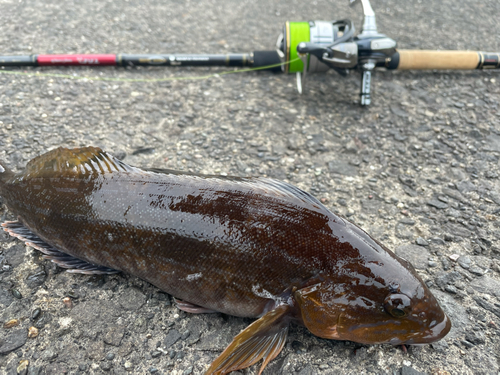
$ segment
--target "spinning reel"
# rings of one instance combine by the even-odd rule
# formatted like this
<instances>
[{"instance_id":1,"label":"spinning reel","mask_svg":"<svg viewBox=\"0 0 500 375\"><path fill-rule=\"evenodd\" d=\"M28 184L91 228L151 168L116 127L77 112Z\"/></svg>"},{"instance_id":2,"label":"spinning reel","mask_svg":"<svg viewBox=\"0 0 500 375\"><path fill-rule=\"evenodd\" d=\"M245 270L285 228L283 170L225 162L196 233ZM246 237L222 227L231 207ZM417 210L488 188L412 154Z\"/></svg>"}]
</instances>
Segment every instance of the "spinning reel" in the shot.
<instances>
[{"instance_id":1,"label":"spinning reel","mask_svg":"<svg viewBox=\"0 0 500 375\"><path fill-rule=\"evenodd\" d=\"M331 68L343 76L347 74L349 69L357 67L361 70L362 75L361 94L361 105L369 105L371 101L370 92L372 71L379 64L384 63L396 53L396 41L378 32L374 12L368 0L361 0L364 15L364 19L361 33L356 36L353 24L350 20L297 22L286 22L283 33L279 37L277 43L278 54L285 61L292 61L291 63L282 65L284 73L296 73L297 79L297 86L299 93L303 92L307 73L323 72ZM351 0L351 5L355 4L358 0Z\"/></svg>"}]
</instances>

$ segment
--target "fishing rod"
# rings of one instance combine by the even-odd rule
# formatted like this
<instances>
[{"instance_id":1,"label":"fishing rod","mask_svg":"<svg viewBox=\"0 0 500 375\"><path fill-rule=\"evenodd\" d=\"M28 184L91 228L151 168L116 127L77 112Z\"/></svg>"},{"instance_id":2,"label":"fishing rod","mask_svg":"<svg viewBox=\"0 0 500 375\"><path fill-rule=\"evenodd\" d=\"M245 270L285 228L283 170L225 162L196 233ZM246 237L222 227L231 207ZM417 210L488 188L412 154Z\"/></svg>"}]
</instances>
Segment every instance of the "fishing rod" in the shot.
<instances>
[{"instance_id":1,"label":"fishing rod","mask_svg":"<svg viewBox=\"0 0 500 375\"><path fill-rule=\"evenodd\" d=\"M373 71L377 68L384 68L390 70L425 70L442 69L453 70L496 69L500 68L500 53L496 52L462 51L398 50L396 41L377 31L375 14L368 0L350 0L351 5L361 1L364 17L361 31L357 36L351 20L346 19L331 21L286 22L283 31L278 38L275 50L235 54L75 54L12 56L0 56L0 66L8 67L33 66L122 66L218 66L247 67L251 70L268 70L276 72L295 73L297 78L297 90L303 94L307 74L325 72L331 68L345 77L352 69L361 72L360 105L367 105L371 104L371 81Z\"/></svg>"}]
</instances>

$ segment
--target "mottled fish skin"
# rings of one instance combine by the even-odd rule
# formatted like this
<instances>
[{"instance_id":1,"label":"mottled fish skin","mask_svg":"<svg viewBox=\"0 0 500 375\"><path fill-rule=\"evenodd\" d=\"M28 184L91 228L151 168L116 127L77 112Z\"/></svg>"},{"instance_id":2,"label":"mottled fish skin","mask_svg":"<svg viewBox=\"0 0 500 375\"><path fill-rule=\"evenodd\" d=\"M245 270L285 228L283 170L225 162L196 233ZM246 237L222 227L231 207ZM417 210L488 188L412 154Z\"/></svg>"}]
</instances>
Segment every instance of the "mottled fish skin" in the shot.
<instances>
[{"instance_id":1,"label":"mottled fish skin","mask_svg":"<svg viewBox=\"0 0 500 375\"><path fill-rule=\"evenodd\" d=\"M305 193L303 199L297 199L292 192L281 191L278 182L263 179L208 177L185 174L148 172L113 161L104 153L89 149L89 162L77 167L78 157L65 155L64 159L53 154L59 152L64 155L68 150L56 150L49 157L33 160L23 173L12 178L2 189L1 193L10 208L23 224L45 241L67 253L92 263L102 265L138 276L179 298L214 310L237 316L256 317L261 315L272 298L278 298L293 285L301 285L318 273L326 254L318 253L308 265L304 263L303 247L317 240L310 235L310 231L318 228L318 236L329 219L323 214L327 210L318 202L313 205L308 201L311 197ZM285 258L290 267L279 266ZM66 166L63 160L77 159ZM290 233L296 233L296 237L290 238Z\"/></svg>"},{"instance_id":2,"label":"mottled fish skin","mask_svg":"<svg viewBox=\"0 0 500 375\"><path fill-rule=\"evenodd\" d=\"M178 298L200 307L200 311L216 311L243 317L261 317L272 324L256 324L243 336L254 337L256 330L276 333L268 351L262 357L265 364L280 352L290 319L303 324L313 333L324 338L342 339L365 343L428 343L444 337L450 328L450 322L430 292L409 263L399 258L355 225L331 212L312 196L289 184L265 178L244 178L196 175L172 171L149 171L129 166L97 148L87 148L71 150L59 148L32 160L24 172L16 175L3 166L0 175L0 194L9 208L23 225L52 247L93 264L118 270L140 277ZM244 365L226 364L231 358L230 345L219 364L213 364L208 373L227 373ZM247 360L244 367L254 363Z\"/></svg>"}]
</instances>

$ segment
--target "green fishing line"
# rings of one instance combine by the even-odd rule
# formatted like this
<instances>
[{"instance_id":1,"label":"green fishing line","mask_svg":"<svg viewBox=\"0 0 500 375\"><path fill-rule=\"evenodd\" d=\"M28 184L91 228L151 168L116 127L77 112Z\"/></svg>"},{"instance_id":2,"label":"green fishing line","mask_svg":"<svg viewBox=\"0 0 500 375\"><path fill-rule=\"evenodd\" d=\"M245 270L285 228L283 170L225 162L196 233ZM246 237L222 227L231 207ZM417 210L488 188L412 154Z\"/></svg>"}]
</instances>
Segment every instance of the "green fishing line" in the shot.
<instances>
[{"instance_id":1,"label":"green fishing line","mask_svg":"<svg viewBox=\"0 0 500 375\"><path fill-rule=\"evenodd\" d=\"M297 45L301 42L310 42L310 26L308 22L287 22L286 26L288 35L287 43L291 44L286 48L289 52L289 73L302 72L304 68L304 64L303 63L298 56Z\"/></svg>"}]
</instances>

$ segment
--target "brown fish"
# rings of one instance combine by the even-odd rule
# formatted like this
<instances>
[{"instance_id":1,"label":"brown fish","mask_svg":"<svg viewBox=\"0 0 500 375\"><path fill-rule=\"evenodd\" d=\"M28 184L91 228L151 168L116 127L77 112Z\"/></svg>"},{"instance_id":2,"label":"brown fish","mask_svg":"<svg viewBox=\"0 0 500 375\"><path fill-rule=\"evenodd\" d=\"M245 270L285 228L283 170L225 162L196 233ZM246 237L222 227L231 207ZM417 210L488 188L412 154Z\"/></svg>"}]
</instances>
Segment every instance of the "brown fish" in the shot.
<instances>
[{"instance_id":1,"label":"brown fish","mask_svg":"<svg viewBox=\"0 0 500 375\"><path fill-rule=\"evenodd\" d=\"M279 354L285 342L290 322L302 324L319 337L363 343L417 344L437 341L448 333L452 324L410 263L399 258L355 225L331 212L309 194L289 184L266 178L248 178L204 176L166 170L144 170L130 166L97 148L88 147L74 150L58 148L30 161L23 173L15 174L0 163L0 196L19 220L2 224L6 231L45 253L47 257L71 272L102 273L121 271L137 276L180 299L177 307L192 313L215 311L238 316L259 318L238 335L208 369L206 374L224 374L250 366L263 359L260 371Z\"/></svg>"}]
</instances>

